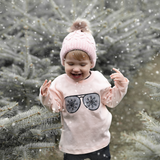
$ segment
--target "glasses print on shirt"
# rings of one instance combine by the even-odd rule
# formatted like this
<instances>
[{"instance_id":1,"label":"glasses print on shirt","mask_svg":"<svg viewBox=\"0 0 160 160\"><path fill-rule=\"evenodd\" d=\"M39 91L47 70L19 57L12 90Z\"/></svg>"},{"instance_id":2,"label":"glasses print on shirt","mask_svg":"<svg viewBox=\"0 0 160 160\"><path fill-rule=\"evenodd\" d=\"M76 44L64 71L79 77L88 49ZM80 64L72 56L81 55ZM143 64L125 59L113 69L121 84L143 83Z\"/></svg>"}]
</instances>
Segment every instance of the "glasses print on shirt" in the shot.
<instances>
[{"instance_id":1,"label":"glasses print on shirt","mask_svg":"<svg viewBox=\"0 0 160 160\"><path fill-rule=\"evenodd\" d=\"M87 94L76 95L65 97L65 102L67 111L70 113L74 113L80 108L81 104L81 99L79 98L82 98L84 106L90 110L93 111L98 109L100 104L100 96L96 93L91 93Z\"/></svg>"}]
</instances>

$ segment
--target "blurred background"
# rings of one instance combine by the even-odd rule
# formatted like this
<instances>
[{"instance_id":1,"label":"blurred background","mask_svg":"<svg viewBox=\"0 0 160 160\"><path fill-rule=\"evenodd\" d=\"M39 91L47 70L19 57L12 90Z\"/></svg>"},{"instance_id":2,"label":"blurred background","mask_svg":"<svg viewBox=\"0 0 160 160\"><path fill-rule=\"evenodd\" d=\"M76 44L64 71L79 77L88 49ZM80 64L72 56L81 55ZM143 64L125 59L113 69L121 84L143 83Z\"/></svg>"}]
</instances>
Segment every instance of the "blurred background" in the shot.
<instances>
[{"instance_id":1,"label":"blurred background","mask_svg":"<svg viewBox=\"0 0 160 160\"><path fill-rule=\"evenodd\" d=\"M58 160L62 159L63 155L58 149L61 127L59 114L51 114L41 105L38 96L40 87L45 79L53 79L64 72L64 68L60 64L59 54L64 37L68 34L67 29L77 17L84 18L90 21L92 30L96 43L98 57L96 67L93 69L102 72L112 85L114 85L109 76L112 72L113 67L118 68L130 81L128 93L119 105L113 109L109 109L113 116L113 121L110 129L112 137L110 147L112 159L122 160L126 159L139 160L143 159L156 160L160 159L160 146L158 145L160 141L159 108L160 87L159 83L160 79L160 58L159 54L160 44L160 4L159 0L66 0L1 0L0 3L0 157L5 160L12 159L22 160L35 159L49 159Z\"/></svg>"}]
</instances>

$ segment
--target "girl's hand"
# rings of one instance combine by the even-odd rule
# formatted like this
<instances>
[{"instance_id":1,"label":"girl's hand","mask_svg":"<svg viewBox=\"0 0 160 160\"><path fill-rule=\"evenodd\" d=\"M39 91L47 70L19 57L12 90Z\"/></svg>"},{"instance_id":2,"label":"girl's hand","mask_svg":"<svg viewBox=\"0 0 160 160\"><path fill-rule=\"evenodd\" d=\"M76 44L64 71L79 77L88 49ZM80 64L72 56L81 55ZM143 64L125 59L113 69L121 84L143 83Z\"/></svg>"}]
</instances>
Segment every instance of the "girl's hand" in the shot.
<instances>
[{"instance_id":1,"label":"girl's hand","mask_svg":"<svg viewBox=\"0 0 160 160\"><path fill-rule=\"evenodd\" d=\"M42 96L46 96L48 91L48 87L49 88L51 84L51 79L48 83L47 80L48 79L46 79L41 87L41 94Z\"/></svg>"},{"instance_id":2,"label":"girl's hand","mask_svg":"<svg viewBox=\"0 0 160 160\"><path fill-rule=\"evenodd\" d=\"M113 79L115 81L121 81L119 82L125 81L125 78L121 72L117 69L113 68L113 70L117 73L114 73L110 75L111 79Z\"/></svg>"}]
</instances>

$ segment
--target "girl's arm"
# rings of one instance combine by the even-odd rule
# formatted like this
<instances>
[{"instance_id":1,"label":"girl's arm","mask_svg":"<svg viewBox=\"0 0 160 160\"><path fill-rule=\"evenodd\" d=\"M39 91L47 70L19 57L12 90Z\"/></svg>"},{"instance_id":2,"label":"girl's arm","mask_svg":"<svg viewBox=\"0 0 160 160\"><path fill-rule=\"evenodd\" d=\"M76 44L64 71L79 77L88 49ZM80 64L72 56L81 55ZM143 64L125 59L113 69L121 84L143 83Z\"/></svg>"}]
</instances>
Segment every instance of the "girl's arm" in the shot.
<instances>
[{"instance_id":1,"label":"girl's arm","mask_svg":"<svg viewBox=\"0 0 160 160\"><path fill-rule=\"evenodd\" d=\"M39 97L41 102L43 105L44 106L50 111L53 112L58 112L62 110L62 100L60 95L56 89L55 90L54 83L52 84L54 85L51 85L51 81L47 82L47 80L45 80L45 81L42 86L41 85Z\"/></svg>"},{"instance_id":2,"label":"girl's arm","mask_svg":"<svg viewBox=\"0 0 160 160\"><path fill-rule=\"evenodd\" d=\"M119 103L125 95L127 92L129 80L123 76L123 74L118 70L114 68L113 69L116 73L111 74L110 78L111 77L114 81L115 85L112 89L111 87L107 88L104 91L103 89L102 96L102 103L107 106L112 108L118 105Z\"/></svg>"}]
</instances>

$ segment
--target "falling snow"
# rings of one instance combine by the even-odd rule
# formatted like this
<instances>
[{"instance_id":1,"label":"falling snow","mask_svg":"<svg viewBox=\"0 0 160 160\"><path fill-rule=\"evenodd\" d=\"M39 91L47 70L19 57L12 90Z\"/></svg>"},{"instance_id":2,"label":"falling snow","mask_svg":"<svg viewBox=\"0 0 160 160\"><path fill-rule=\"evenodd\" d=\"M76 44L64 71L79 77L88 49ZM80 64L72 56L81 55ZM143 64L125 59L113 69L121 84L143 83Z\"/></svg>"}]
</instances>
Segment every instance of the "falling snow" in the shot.
<instances>
[{"instance_id":1,"label":"falling snow","mask_svg":"<svg viewBox=\"0 0 160 160\"><path fill-rule=\"evenodd\" d=\"M130 85L129 90L122 103L119 104L117 108L111 110L113 117L113 123L111 132L112 144L111 150L113 154L113 159L120 159L117 151L121 146L119 137L121 132L126 131L138 130L140 126L140 121L135 115L141 110L147 111L151 114L159 110L158 106L153 97L151 97L152 101L150 101L150 93L143 84L147 81L151 81L160 82L159 75L160 75L159 56L160 36L159 6L160 2L157 0L150 1L146 0L142 0L143 4L136 5L137 1L133 1L129 0L125 1L121 0L105 1L94 1L86 1L84 4L82 0L69 2L65 3L65 0L43 0L38 3L38 1L13 0L9 1L0 2L0 63L0 103L1 107L7 106L11 102L18 102L14 111L10 110L11 105L5 110L10 113L0 117L4 122L11 126L10 130L7 127L1 126L0 134L6 131L5 137L3 145L7 142L9 146L17 144L5 140L13 138L20 143L22 139L24 144L30 145L26 142L45 141L45 137L50 142L56 140L50 136L58 133L58 131L44 131L49 128L51 124L44 125L43 131L37 133L42 133L47 132L42 136L38 135L31 141L25 137L31 137L29 133L25 132L23 125L27 119L31 119L35 116L42 114L48 111L39 112L41 107L38 97L39 89L45 79L49 79L53 80L64 70L60 66L59 53L64 36L67 34L66 30L72 20L78 16L87 17L91 22L93 34L96 40L98 57L97 62L97 69L108 78L112 71L113 66L119 68L130 80ZM34 123L27 121L27 131L38 123L42 122L42 116L40 119L36 119ZM39 106L38 111L33 116L29 111L34 106ZM7 122L6 116L13 117L13 121ZM13 137L17 134L10 134L11 130L15 133L19 133L20 137ZM126 6L134 7L127 12ZM43 149L38 147L37 152L43 152ZM26 117L24 117L24 111L28 111ZM36 150L31 150L31 153L36 154ZM48 117L54 116L49 113ZM121 11L121 7L126 9ZM149 60L153 61L146 64ZM43 118L47 120L47 116ZM92 92L92 87L89 91ZM75 89L75 94L78 92ZM94 107L95 101L92 104ZM22 125L17 125L18 122ZM19 117L18 121L15 119ZM19 155L18 151L16 154Z\"/></svg>"}]
</instances>

